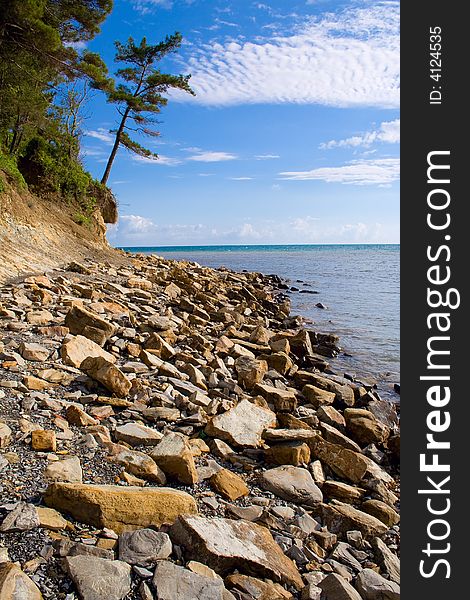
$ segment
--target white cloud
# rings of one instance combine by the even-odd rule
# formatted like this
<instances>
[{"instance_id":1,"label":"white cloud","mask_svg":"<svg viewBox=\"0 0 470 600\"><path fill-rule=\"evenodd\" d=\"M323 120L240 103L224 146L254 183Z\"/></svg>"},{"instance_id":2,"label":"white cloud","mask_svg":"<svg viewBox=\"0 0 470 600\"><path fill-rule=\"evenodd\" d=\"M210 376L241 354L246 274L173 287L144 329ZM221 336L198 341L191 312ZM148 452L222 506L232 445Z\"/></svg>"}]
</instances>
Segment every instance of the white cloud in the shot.
<instances>
[{"instance_id":1,"label":"white cloud","mask_svg":"<svg viewBox=\"0 0 470 600\"><path fill-rule=\"evenodd\" d=\"M320 149L330 149L340 147L368 147L377 142L388 143L400 143L400 119L381 123L380 127L376 130L363 133L363 134L340 140L331 140L320 145Z\"/></svg>"},{"instance_id":2,"label":"white cloud","mask_svg":"<svg viewBox=\"0 0 470 600\"><path fill-rule=\"evenodd\" d=\"M342 107L372 106L390 108L399 105L399 2L379 2L366 8L352 8L340 13L325 13L320 17L312 17L291 36L275 36L268 40L243 42L210 43L196 49L185 66L192 75L191 84L197 94L195 101L205 105L228 105L262 103L291 103L318 104ZM181 101L193 101L183 93L174 96Z\"/></svg>"},{"instance_id":3,"label":"white cloud","mask_svg":"<svg viewBox=\"0 0 470 600\"><path fill-rule=\"evenodd\" d=\"M133 7L140 13L145 15L151 12L156 8L172 9L173 5L173 0L131 0Z\"/></svg>"},{"instance_id":4,"label":"white cloud","mask_svg":"<svg viewBox=\"0 0 470 600\"><path fill-rule=\"evenodd\" d=\"M159 165L170 166L175 166L179 165L183 162L179 159L174 157L170 157L163 155L159 154L158 158L154 157L146 157L135 154L132 154L132 160L136 162Z\"/></svg>"},{"instance_id":5,"label":"white cloud","mask_svg":"<svg viewBox=\"0 0 470 600\"><path fill-rule=\"evenodd\" d=\"M245 176L241 176L237 177L229 177L228 179L235 181L244 181L253 180L253 177Z\"/></svg>"},{"instance_id":6,"label":"white cloud","mask_svg":"<svg viewBox=\"0 0 470 600\"><path fill-rule=\"evenodd\" d=\"M200 162L208 162L206 163L234 160L238 158L237 156L231 153L226 152L214 151L206 151L198 150L196 154L188 157L188 160Z\"/></svg>"},{"instance_id":7,"label":"white cloud","mask_svg":"<svg viewBox=\"0 0 470 600\"><path fill-rule=\"evenodd\" d=\"M348 164L336 167L325 167L314 169L309 171L287 172L280 173L283 179L294 180L320 180L328 182L337 183L359 185L388 185L399 179L400 167L399 159L393 158L386 158L384 159L377 159L352 161Z\"/></svg>"},{"instance_id":8,"label":"white cloud","mask_svg":"<svg viewBox=\"0 0 470 600\"><path fill-rule=\"evenodd\" d=\"M280 157L279 155L271 154L264 154L262 155L256 155L255 158L257 160L264 160L279 159Z\"/></svg>"},{"instance_id":9,"label":"white cloud","mask_svg":"<svg viewBox=\"0 0 470 600\"><path fill-rule=\"evenodd\" d=\"M115 136L108 131L107 129L103 128L99 128L95 130L89 130L85 131L85 135L99 140L109 145L113 145L115 140Z\"/></svg>"}]
</instances>

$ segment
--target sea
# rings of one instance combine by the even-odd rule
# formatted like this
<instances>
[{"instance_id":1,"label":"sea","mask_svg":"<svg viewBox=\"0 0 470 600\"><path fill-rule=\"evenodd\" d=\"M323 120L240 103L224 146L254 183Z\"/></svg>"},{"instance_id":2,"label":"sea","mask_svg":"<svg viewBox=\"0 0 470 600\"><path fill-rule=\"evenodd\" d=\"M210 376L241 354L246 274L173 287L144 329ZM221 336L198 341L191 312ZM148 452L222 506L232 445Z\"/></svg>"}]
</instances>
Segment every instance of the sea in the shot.
<instances>
[{"instance_id":1,"label":"sea","mask_svg":"<svg viewBox=\"0 0 470 600\"><path fill-rule=\"evenodd\" d=\"M399 397L393 386L400 381L399 299L400 245L259 245L152 247L127 247L122 249L132 252L149 253L172 259L193 261L201 265L214 268L225 267L235 271L254 271L266 274L276 274L283 278L291 289L285 291L291 299L291 314L298 314L305 318L308 326L320 332L340 335L341 354L330 362L331 368L339 374L348 374L363 380L376 383L381 397L398 402ZM316 307L319 302L327 308ZM313 294L304 291L319 292Z\"/></svg>"}]
</instances>

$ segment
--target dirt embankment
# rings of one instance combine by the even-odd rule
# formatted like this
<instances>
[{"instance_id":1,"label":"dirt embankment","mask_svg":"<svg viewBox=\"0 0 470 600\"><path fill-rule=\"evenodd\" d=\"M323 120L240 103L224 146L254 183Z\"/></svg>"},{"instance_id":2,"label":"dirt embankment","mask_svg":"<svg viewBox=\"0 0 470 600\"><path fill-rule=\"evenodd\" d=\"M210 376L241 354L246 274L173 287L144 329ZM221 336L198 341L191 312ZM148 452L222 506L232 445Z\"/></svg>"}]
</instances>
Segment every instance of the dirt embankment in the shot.
<instances>
[{"instance_id":1,"label":"dirt embankment","mask_svg":"<svg viewBox=\"0 0 470 600\"><path fill-rule=\"evenodd\" d=\"M47 270L64 264L73 260L80 260L86 257L102 261L118 262L125 260L119 251L114 250L108 243L105 236L106 226L98 208L86 224L81 225L75 222L76 214L74 208L64 203L42 199L26 191L20 191L8 182L7 178L0 172L4 189L0 194L0 283L24 273Z\"/></svg>"}]
</instances>

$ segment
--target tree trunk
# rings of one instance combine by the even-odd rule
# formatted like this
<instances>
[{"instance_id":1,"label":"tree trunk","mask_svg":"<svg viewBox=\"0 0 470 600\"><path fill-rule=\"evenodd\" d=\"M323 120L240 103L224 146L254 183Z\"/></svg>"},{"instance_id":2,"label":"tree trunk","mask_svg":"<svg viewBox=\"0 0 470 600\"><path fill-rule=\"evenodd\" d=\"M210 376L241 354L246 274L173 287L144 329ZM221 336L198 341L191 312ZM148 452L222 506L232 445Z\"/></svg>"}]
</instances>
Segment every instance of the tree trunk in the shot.
<instances>
[{"instance_id":1,"label":"tree trunk","mask_svg":"<svg viewBox=\"0 0 470 600\"><path fill-rule=\"evenodd\" d=\"M102 178L101 180L101 184L106 185L110 174L111 169L119 147L122 132L123 132L126 121L131 108L127 107L122 119L118 129L116 135L115 141L110 155Z\"/></svg>"}]
</instances>

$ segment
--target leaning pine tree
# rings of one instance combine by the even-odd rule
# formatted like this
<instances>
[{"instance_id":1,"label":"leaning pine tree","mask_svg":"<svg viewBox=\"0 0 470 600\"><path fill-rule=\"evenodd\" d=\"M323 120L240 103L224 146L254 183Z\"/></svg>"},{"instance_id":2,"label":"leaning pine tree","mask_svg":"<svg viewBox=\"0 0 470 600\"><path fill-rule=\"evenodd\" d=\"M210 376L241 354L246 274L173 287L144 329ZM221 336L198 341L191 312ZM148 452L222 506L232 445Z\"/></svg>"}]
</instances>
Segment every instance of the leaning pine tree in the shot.
<instances>
[{"instance_id":1,"label":"leaning pine tree","mask_svg":"<svg viewBox=\"0 0 470 600\"><path fill-rule=\"evenodd\" d=\"M141 156L159 158L156 154L145 148L129 136L128 131L132 131L149 136L158 136L159 132L151 126L157 122L153 116L161 111L161 107L168 103L168 99L162 95L170 89L179 89L194 95L193 91L189 85L190 75L173 75L162 73L155 65L169 54L176 51L181 45L182 37L180 33L175 33L156 45L148 45L145 37L138 46L131 36L126 43L114 42L117 49L116 62L126 63L130 66L117 70L116 79L125 82L117 84L109 79L106 84L95 85L106 93L108 101L117 105L121 119L118 128L112 131L115 135L115 141L100 183L106 184L115 158L120 145Z\"/></svg>"}]
</instances>

